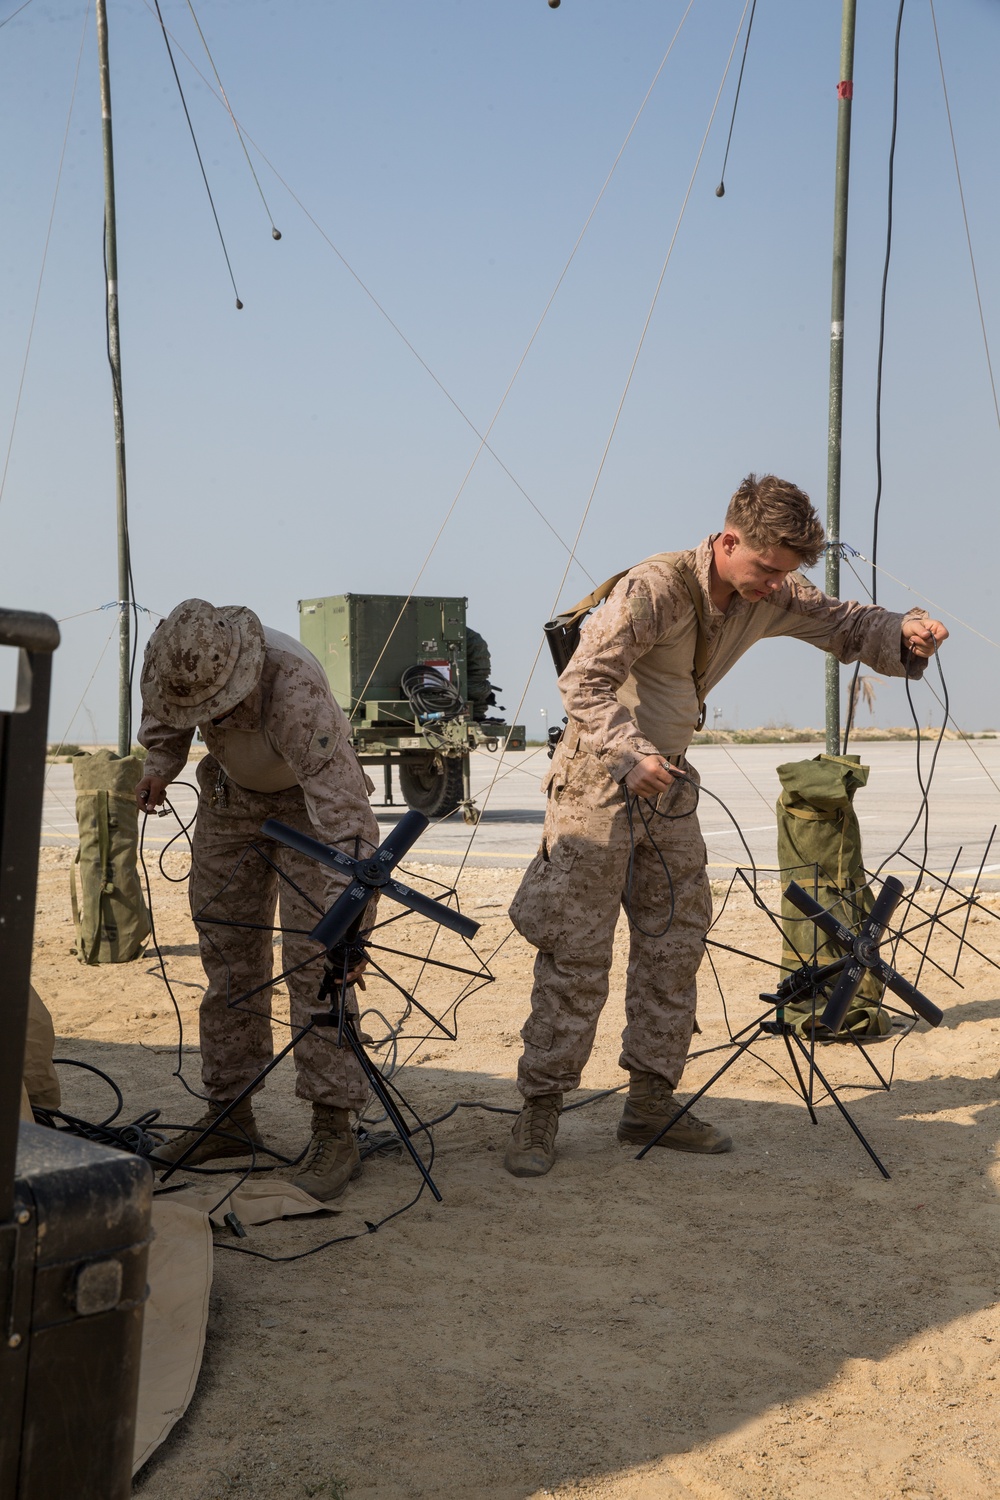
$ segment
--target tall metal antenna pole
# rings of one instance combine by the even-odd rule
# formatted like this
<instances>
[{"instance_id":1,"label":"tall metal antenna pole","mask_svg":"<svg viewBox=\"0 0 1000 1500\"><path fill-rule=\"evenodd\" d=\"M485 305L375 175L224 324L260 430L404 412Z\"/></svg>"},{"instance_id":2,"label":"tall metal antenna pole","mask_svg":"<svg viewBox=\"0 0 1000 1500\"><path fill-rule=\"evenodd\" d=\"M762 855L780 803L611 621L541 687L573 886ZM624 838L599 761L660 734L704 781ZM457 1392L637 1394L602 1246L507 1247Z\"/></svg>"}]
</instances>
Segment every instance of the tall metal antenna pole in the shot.
<instances>
[{"instance_id":1,"label":"tall metal antenna pole","mask_svg":"<svg viewBox=\"0 0 1000 1500\"><path fill-rule=\"evenodd\" d=\"M106 0L95 0L98 43L105 195L105 259L106 263L108 351L111 366L116 460L116 496L118 571L119 655L118 755L127 756L131 749L130 640L130 584L125 447L118 308L118 280L112 121Z\"/></svg>"},{"instance_id":2,"label":"tall metal antenna pole","mask_svg":"<svg viewBox=\"0 0 1000 1500\"><path fill-rule=\"evenodd\" d=\"M856 13L856 0L844 0L843 4L836 154L833 248L827 487L827 542L825 587L829 596L840 597L840 514L843 352L851 121ZM837 756L840 751L840 665L833 655L826 656L826 753Z\"/></svg>"}]
</instances>

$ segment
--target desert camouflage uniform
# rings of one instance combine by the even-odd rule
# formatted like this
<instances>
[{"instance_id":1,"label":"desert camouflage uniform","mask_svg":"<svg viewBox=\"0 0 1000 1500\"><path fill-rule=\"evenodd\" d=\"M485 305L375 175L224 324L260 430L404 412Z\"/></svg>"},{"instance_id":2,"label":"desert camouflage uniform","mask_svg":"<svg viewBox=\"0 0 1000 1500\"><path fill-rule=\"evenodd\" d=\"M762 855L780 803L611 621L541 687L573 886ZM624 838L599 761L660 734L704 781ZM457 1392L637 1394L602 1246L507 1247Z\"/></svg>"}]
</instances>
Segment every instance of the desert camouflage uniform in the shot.
<instances>
[{"instance_id":1,"label":"desert camouflage uniform","mask_svg":"<svg viewBox=\"0 0 1000 1500\"><path fill-rule=\"evenodd\" d=\"M692 552L658 555L632 569L584 626L579 647L559 683L569 722L545 782L547 805L542 845L529 866L510 910L515 926L537 950L530 1016L525 1024L517 1087L527 1099L578 1087L607 995L614 934L621 904L631 916L621 1067L659 1075L677 1087L694 1027L697 977L711 912L705 845L698 825L695 788L681 782L653 803L632 798L632 837L622 781L635 764L656 753L698 778L684 756L700 712L692 671L698 627L693 603L675 564L684 563L700 586L709 651L705 688L708 692L757 639L790 634L832 652L842 662L861 660L883 675L920 675L924 664L901 653L902 616L877 608L833 600L794 574L772 598L752 604L736 595L724 614L710 600L712 537Z\"/></svg>"},{"instance_id":2,"label":"desert camouflage uniform","mask_svg":"<svg viewBox=\"0 0 1000 1500\"><path fill-rule=\"evenodd\" d=\"M261 823L270 816L349 852L368 853L379 841L378 827L368 799L369 784L349 742L349 725L318 662L292 638L267 629L264 669L257 687L221 724L199 726L210 753L197 766L199 796L190 885L191 910L199 926L199 948L208 983L199 1013L204 1087L212 1100L229 1100L251 1082L273 1055L270 1017L275 907L284 932L280 946L283 971L322 951L301 932L310 930L344 887L344 878L260 835ZM295 1047L296 1094L320 1104L358 1109L367 1095L363 1075L349 1049L335 1047L335 1029L310 1031ZM173 781L186 763L194 730L173 730L146 713L137 737L149 749L145 773ZM314 1008L323 965L318 961L287 977L293 1028L303 1026ZM228 1003L260 985L259 991L236 1008ZM267 859L291 877L299 891L280 878ZM254 790L236 781L240 774L266 788ZM219 924L259 924L265 931Z\"/></svg>"}]
</instances>

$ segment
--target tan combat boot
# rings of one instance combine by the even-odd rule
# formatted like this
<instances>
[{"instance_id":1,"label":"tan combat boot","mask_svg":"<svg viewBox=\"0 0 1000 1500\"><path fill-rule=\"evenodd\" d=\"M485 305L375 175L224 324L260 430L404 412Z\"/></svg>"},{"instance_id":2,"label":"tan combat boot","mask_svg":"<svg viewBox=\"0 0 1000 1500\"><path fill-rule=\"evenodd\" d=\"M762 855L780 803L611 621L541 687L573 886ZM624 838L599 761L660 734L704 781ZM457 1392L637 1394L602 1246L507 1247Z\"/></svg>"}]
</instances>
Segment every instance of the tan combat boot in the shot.
<instances>
[{"instance_id":1,"label":"tan combat boot","mask_svg":"<svg viewBox=\"0 0 1000 1500\"><path fill-rule=\"evenodd\" d=\"M617 1131L618 1141L644 1146L666 1126L680 1106L675 1100L672 1086L661 1076L632 1070L628 1095ZM719 1129L688 1112L656 1142L660 1146L689 1152L713 1154L727 1152L732 1149L732 1139Z\"/></svg>"},{"instance_id":2,"label":"tan combat boot","mask_svg":"<svg viewBox=\"0 0 1000 1500\"><path fill-rule=\"evenodd\" d=\"M328 1201L342 1194L348 1182L360 1176L362 1166L357 1141L350 1124L350 1111L345 1108L335 1108L314 1103L312 1107L312 1137L303 1163L292 1183L320 1201Z\"/></svg>"},{"instance_id":3,"label":"tan combat boot","mask_svg":"<svg viewBox=\"0 0 1000 1500\"><path fill-rule=\"evenodd\" d=\"M554 1143L563 1102L562 1094L555 1093L528 1099L514 1124L504 1160L505 1167L511 1174L520 1177L542 1176L551 1169L555 1160Z\"/></svg>"},{"instance_id":4,"label":"tan combat boot","mask_svg":"<svg viewBox=\"0 0 1000 1500\"><path fill-rule=\"evenodd\" d=\"M186 1157L183 1166L195 1166L210 1160L222 1157L246 1157L252 1154L253 1148L265 1145L254 1118L251 1098L249 1096L229 1114L218 1127L218 1132L209 1135ZM152 1164L171 1164L177 1161L199 1136L212 1125L226 1106L222 1101L209 1101L207 1110L193 1125L169 1142L157 1147L150 1157Z\"/></svg>"}]
</instances>

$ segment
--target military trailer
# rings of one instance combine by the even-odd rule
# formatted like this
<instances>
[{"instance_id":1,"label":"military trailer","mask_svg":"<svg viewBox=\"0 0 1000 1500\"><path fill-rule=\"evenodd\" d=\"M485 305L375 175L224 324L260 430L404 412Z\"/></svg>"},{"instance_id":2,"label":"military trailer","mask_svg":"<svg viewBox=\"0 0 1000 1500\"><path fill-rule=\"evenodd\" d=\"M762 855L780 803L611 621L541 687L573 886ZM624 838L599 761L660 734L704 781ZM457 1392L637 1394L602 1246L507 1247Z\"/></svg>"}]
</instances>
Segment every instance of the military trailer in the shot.
<instances>
[{"instance_id":1,"label":"military trailer","mask_svg":"<svg viewBox=\"0 0 1000 1500\"><path fill-rule=\"evenodd\" d=\"M495 702L487 643L466 625L466 598L346 594L299 601L300 640L323 664L336 699L351 719L353 745L363 765L383 767L384 804L393 805L393 765L405 804L429 817L443 817L460 807L466 823L479 821L470 786L470 752L476 749L524 751L525 730L489 713Z\"/></svg>"}]
</instances>

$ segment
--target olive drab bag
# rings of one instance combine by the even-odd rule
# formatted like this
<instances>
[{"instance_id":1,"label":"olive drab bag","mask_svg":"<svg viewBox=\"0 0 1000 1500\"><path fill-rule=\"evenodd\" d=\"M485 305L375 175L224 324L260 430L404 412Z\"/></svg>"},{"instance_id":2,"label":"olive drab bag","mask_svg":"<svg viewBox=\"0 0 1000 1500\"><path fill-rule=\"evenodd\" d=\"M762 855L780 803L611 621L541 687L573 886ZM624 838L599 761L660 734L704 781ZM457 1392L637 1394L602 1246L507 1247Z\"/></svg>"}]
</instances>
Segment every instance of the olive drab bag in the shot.
<instances>
[{"instance_id":1,"label":"olive drab bag","mask_svg":"<svg viewBox=\"0 0 1000 1500\"><path fill-rule=\"evenodd\" d=\"M777 802L777 854L783 888L793 880L855 932L869 914L875 901L864 871L860 830L853 804L854 793L868 782L869 771L856 756L825 755L776 767L783 790ZM781 908L784 938L781 963L788 973L798 968L803 961L825 963L841 957L843 951L783 896ZM885 1036L891 1029L891 1017L880 1007L883 985L866 972L839 1036ZM786 1019L806 1034L812 1027L814 1004L810 1001L785 1007Z\"/></svg>"},{"instance_id":2,"label":"olive drab bag","mask_svg":"<svg viewBox=\"0 0 1000 1500\"><path fill-rule=\"evenodd\" d=\"M137 870L138 814L134 791L143 774L144 752L121 757L105 749L92 754L82 753L73 759L79 843L76 859L70 873L72 903L78 958L88 964L127 962L140 956L151 928ZM77 865L79 869L79 894L77 887Z\"/></svg>"}]
</instances>

